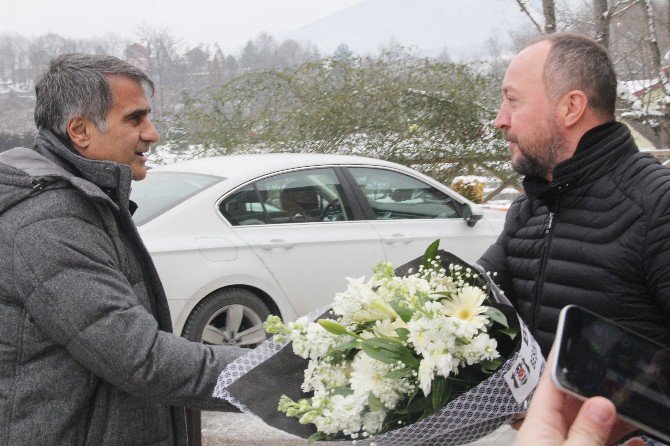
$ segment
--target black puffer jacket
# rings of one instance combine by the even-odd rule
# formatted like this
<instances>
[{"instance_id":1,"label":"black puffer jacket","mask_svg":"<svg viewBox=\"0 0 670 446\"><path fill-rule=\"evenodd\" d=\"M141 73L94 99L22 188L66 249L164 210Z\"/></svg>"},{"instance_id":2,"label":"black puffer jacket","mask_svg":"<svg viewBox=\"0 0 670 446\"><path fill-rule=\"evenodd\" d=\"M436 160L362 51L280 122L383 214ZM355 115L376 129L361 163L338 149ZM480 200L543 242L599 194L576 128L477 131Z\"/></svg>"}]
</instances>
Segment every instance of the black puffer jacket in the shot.
<instances>
[{"instance_id":1,"label":"black puffer jacket","mask_svg":"<svg viewBox=\"0 0 670 446\"><path fill-rule=\"evenodd\" d=\"M553 183L528 177L524 181L526 195L516 200L510 208L503 233L478 262L487 270L498 273L497 280L532 331L546 356L553 341L560 309L569 304L579 304L664 344L670 344L670 170L660 165L654 157L639 152L626 126L614 122L591 129L582 139L573 157L555 166Z\"/></svg>"}]
</instances>

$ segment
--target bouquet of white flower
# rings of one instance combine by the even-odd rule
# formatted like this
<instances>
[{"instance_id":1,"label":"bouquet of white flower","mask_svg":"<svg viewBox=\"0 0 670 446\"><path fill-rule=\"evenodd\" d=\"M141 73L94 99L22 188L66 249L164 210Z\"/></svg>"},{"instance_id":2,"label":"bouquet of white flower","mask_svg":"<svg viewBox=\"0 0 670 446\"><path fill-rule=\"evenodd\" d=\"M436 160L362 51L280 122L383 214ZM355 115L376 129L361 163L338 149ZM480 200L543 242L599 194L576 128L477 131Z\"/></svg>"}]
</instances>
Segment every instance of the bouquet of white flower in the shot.
<instances>
[{"instance_id":1,"label":"bouquet of white flower","mask_svg":"<svg viewBox=\"0 0 670 446\"><path fill-rule=\"evenodd\" d=\"M314 322L307 316L284 325L277 316L271 316L265 324L267 332L274 335L273 339L227 367L222 374L215 395L225 398L243 410L255 413L271 425L311 440L354 439L360 444L459 444L477 439L501 425L515 413L525 411L525 402L538 380L543 363L539 348L502 294L488 276L448 253L438 250L437 242L430 246L423 257L395 270L388 262L381 262L374 269L371 279L350 279L347 290L336 295L331 309Z\"/></svg>"}]
</instances>

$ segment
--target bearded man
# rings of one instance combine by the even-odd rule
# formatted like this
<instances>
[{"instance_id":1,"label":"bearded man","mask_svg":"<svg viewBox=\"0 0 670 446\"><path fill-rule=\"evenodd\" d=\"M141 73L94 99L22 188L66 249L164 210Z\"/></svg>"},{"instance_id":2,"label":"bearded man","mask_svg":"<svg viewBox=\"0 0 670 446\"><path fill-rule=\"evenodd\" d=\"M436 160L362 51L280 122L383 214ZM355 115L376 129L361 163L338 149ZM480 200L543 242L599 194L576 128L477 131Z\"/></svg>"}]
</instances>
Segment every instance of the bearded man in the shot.
<instances>
[{"instance_id":1,"label":"bearded man","mask_svg":"<svg viewBox=\"0 0 670 446\"><path fill-rule=\"evenodd\" d=\"M523 183L525 194L514 201L509 209L504 231L478 262L488 271L498 273L496 279L530 328L546 356L552 344L560 310L568 304L578 304L666 345L670 344L670 170L662 166L653 156L639 152L627 127L615 120L616 78L611 62L604 48L586 37L559 33L544 36L520 52L509 65L502 85L503 99L495 122L509 143L513 168L525 176Z\"/></svg>"}]
</instances>

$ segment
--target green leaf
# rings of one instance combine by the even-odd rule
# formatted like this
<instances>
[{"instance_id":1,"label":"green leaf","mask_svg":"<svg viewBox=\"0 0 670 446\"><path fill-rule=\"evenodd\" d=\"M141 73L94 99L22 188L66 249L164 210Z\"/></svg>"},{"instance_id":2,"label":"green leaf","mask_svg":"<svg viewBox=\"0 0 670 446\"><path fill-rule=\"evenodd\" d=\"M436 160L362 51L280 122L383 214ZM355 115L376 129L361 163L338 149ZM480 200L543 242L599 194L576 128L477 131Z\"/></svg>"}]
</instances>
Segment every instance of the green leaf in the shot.
<instances>
[{"instance_id":1,"label":"green leaf","mask_svg":"<svg viewBox=\"0 0 670 446\"><path fill-rule=\"evenodd\" d=\"M419 366L419 362L412 350L403 345L399 342L381 338L371 338L362 340L360 344L363 351L373 358L382 362L390 364L394 364L400 361L407 366L416 368Z\"/></svg>"},{"instance_id":2,"label":"green leaf","mask_svg":"<svg viewBox=\"0 0 670 446\"><path fill-rule=\"evenodd\" d=\"M369 345L370 344L361 344L361 350L365 352L369 356L378 361L389 364L395 364L398 360L395 356L390 354L386 351Z\"/></svg>"},{"instance_id":3,"label":"green leaf","mask_svg":"<svg viewBox=\"0 0 670 446\"><path fill-rule=\"evenodd\" d=\"M337 345L333 347L333 350L339 351L345 353L351 350L351 349L358 348L359 346L359 341L357 340L353 340L351 341L345 342Z\"/></svg>"},{"instance_id":4,"label":"green leaf","mask_svg":"<svg viewBox=\"0 0 670 446\"><path fill-rule=\"evenodd\" d=\"M308 437L308 445L310 445L317 441L323 440L327 438L327 434L320 432L316 432Z\"/></svg>"},{"instance_id":5,"label":"green leaf","mask_svg":"<svg viewBox=\"0 0 670 446\"><path fill-rule=\"evenodd\" d=\"M435 295L442 296L448 298L453 298L451 297L455 294L451 291L435 291L431 293L431 295Z\"/></svg>"},{"instance_id":6,"label":"green leaf","mask_svg":"<svg viewBox=\"0 0 670 446\"><path fill-rule=\"evenodd\" d=\"M420 387L416 386L413 391L409 397L407 401L407 404L410 404L419 393L419 388Z\"/></svg>"},{"instance_id":7,"label":"green leaf","mask_svg":"<svg viewBox=\"0 0 670 446\"><path fill-rule=\"evenodd\" d=\"M384 405L383 404L380 399L375 396L371 393L369 393L368 396L368 404L371 410L374 411L381 411L385 409Z\"/></svg>"},{"instance_id":8,"label":"green leaf","mask_svg":"<svg viewBox=\"0 0 670 446\"><path fill-rule=\"evenodd\" d=\"M509 327L508 322L506 317L501 311L496 308L492 307L488 307L485 313L485 315L486 315L494 321L508 328Z\"/></svg>"},{"instance_id":9,"label":"green leaf","mask_svg":"<svg viewBox=\"0 0 670 446\"><path fill-rule=\"evenodd\" d=\"M328 319L321 319L316 322L320 325L327 331L336 335L348 335L356 338L360 337L356 334L347 330L345 327L335 321Z\"/></svg>"},{"instance_id":10,"label":"green leaf","mask_svg":"<svg viewBox=\"0 0 670 446\"><path fill-rule=\"evenodd\" d=\"M507 335L513 340L518 335L519 331L518 329L514 328L505 328L497 330L501 333Z\"/></svg>"},{"instance_id":11,"label":"green leaf","mask_svg":"<svg viewBox=\"0 0 670 446\"><path fill-rule=\"evenodd\" d=\"M496 371L504 362L505 361L501 358L496 358L496 359L485 361L481 363L482 367L482 371L486 373L492 373Z\"/></svg>"},{"instance_id":12,"label":"green leaf","mask_svg":"<svg viewBox=\"0 0 670 446\"><path fill-rule=\"evenodd\" d=\"M426 411L427 409L431 408L431 401L425 397L413 398L409 403L408 403L406 407L395 410L399 414L412 414Z\"/></svg>"},{"instance_id":13,"label":"green leaf","mask_svg":"<svg viewBox=\"0 0 670 446\"><path fill-rule=\"evenodd\" d=\"M389 379L397 380L411 375L414 370L413 368L409 367L405 367L403 368L391 371L385 374L384 377L388 378Z\"/></svg>"},{"instance_id":14,"label":"green leaf","mask_svg":"<svg viewBox=\"0 0 670 446\"><path fill-rule=\"evenodd\" d=\"M354 393L353 390L349 387L345 385L341 386L338 386L331 389L330 388L330 393L333 395L339 395L346 396L350 395Z\"/></svg>"},{"instance_id":15,"label":"green leaf","mask_svg":"<svg viewBox=\"0 0 670 446\"><path fill-rule=\"evenodd\" d=\"M446 383L444 377L436 376L432 382L431 397L432 407L435 412L439 410L443 404L444 388Z\"/></svg>"},{"instance_id":16,"label":"green leaf","mask_svg":"<svg viewBox=\"0 0 670 446\"><path fill-rule=\"evenodd\" d=\"M437 239L429 245L425 252L423 256L423 265L425 269L431 269L431 262L437 255L440 241L441 240Z\"/></svg>"},{"instance_id":17,"label":"green leaf","mask_svg":"<svg viewBox=\"0 0 670 446\"><path fill-rule=\"evenodd\" d=\"M389 304L393 309L400 317L406 323L410 321L413 314L413 310L409 309L404 305L396 301L390 301Z\"/></svg>"},{"instance_id":18,"label":"green leaf","mask_svg":"<svg viewBox=\"0 0 670 446\"><path fill-rule=\"evenodd\" d=\"M403 345L403 344L402 340L398 337L390 336L385 335L381 333L376 334L377 338L387 340L390 342L397 343L395 344Z\"/></svg>"},{"instance_id":19,"label":"green leaf","mask_svg":"<svg viewBox=\"0 0 670 446\"><path fill-rule=\"evenodd\" d=\"M408 340L409 336L410 333L408 329L402 328L396 328L395 330L398 335L398 336L401 341L401 342L405 342Z\"/></svg>"},{"instance_id":20,"label":"green leaf","mask_svg":"<svg viewBox=\"0 0 670 446\"><path fill-rule=\"evenodd\" d=\"M460 346L468 345L471 343L471 339L466 337L458 337L460 338L456 338L456 344Z\"/></svg>"}]
</instances>

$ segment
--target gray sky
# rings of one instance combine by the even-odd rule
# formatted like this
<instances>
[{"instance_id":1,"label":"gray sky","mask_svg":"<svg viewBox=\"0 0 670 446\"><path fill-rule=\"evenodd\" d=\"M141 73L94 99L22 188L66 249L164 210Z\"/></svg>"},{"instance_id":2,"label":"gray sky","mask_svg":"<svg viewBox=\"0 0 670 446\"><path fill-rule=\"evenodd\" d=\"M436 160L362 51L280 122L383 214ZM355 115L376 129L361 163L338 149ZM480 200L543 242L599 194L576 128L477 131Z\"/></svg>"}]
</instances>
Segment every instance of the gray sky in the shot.
<instances>
[{"instance_id":1,"label":"gray sky","mask_svg":"<svg viewBox=\"0 0 670 446\"><path fill-rule=\"evenodd\" d=\"M169 29L174 36L191 44L219 42L224 49L236 49L262 31L275 34L297 28L340 10L365 1L360 0L138 0L8 0L3 2L0 18L0 33L17 33L27 36L36 36L50 31L69 37L90 37L112 32L131 38L140 26L149 26L155 29Z\"/></svg>"}]
</instances>

